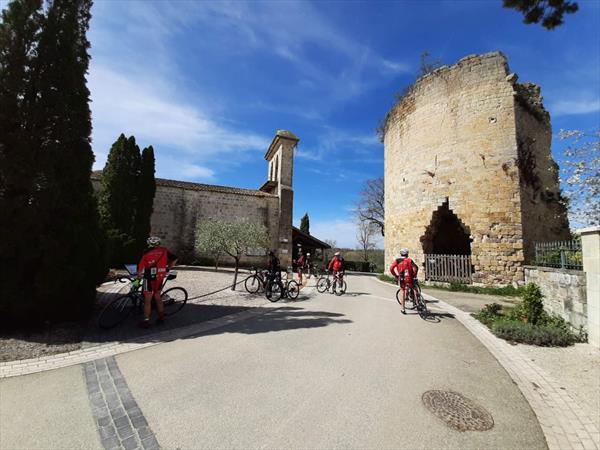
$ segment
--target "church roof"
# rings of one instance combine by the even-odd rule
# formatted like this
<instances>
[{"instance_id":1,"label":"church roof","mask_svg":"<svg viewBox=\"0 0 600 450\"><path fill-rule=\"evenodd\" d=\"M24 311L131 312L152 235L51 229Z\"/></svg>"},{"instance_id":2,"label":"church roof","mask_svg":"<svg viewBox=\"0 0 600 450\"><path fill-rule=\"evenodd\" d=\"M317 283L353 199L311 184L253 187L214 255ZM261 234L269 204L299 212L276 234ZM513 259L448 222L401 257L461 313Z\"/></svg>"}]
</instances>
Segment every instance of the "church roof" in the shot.
<instances>
[{"instance_id":1,"label":"church roof","mask_svg":"<svg viewBox=\"0 0 600 450\"><path fill-rule=\"evenodd\" d=\"M277 197L274 195L260 190L223 186L189 182L185 181L172 180L168 179L156 178L156 185L159 186L170 187L196 191L204 191L226 193L241 195L264 197ZM94 180L100 180L102 174L102 170L92 171L91 178Z\"/></svg>"}]
</instances>

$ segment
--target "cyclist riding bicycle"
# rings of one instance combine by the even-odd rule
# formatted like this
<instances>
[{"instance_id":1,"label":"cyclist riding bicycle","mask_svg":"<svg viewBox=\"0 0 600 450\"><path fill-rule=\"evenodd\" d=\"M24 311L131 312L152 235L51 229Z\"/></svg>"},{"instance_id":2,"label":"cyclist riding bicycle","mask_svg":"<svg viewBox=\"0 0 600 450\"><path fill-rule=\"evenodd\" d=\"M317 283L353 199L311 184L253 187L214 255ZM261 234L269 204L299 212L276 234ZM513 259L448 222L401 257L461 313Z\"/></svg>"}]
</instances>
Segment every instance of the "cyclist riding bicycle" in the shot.
<instances>
[{"instance_id":1,"label":"cyclist riding bicycle","mask_svg":"<svg viewBox=\"0 0 600 450\"><path fill-rule=\"evenodd\" d=\"M156 303L158 317L157 324L164 324L164 307L161 298L161 288L168 271L177 261L177 257L165 247L160 246L161 242L160 237L152 236L147 239L148 249L142 257L138 265L138 277L142 278L143 284L142 290L144 297L144 318L140 326L147 329L150 325L150 320L152 301L153 298Z\"/></svg>"},{"instance_id":2,"label":"cyclist riding bicycle","mask_svg":"<svg viewBox=\"0 0 600 450\"><path fill-rule=\"evenodd\" d=\"M406 291L408 287L414 288L414 280L416 279L418 272L418 267L411 258L408 257L409 253L407 249L402 249L399 256L397 256L390 267L390 271L395 278L402 292L401 299L402 313L406 315L405 307Z\"/></svg>"},{"instance_id":3,"label":"cyclist riding bicycle","mask_svg":"<svg viewBox=\"0 0 600 450\"><path fill-rule=\"evenodd\" d=\"M342 279L345 273L345 263L344 259L341 255L340 252L336 252L331 260L328 265L328 270L332 271L334 279Z\"/></svg>"}]
</instances>

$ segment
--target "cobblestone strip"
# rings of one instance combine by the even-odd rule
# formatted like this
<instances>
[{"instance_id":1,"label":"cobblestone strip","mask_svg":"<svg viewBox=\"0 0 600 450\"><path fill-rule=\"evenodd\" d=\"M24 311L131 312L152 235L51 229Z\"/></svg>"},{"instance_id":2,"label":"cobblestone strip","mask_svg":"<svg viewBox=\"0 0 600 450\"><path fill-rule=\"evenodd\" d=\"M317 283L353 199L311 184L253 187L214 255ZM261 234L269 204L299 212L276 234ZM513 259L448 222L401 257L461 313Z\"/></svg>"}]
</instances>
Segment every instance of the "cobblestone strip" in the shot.
<instances>
[{"instance_id":1,"label":"cobblestone strip","mask_svg":"<svg viewBox=\"0 0 600 450\"><path fill-rule=\"evenodd\" d=\"M97 425L103 447L107 450L142 450L156 450L160 447L142 412L136 402L113 356L84 364L88 394L90 401L93 415Z\"/></svg>"},{"instance_id":2,"label":"cobblestone strip","mask_svg":"<svg viewBox=\"0 0 600 450\"><path fill-rule=\"evenodd\" d=\"M480 340L502 365L520 389L535 413L541 426L550 450L559 450L576 449L595 450L600 449L600 430L598 418L593 413L577 403L559 383L523 354L518 348L494 336L485 325L475 319L469 314L455 307L428 295L423 296L428 300L436 300L438 306L452 314L476 337Z\"/></svg>"}]
</instances>

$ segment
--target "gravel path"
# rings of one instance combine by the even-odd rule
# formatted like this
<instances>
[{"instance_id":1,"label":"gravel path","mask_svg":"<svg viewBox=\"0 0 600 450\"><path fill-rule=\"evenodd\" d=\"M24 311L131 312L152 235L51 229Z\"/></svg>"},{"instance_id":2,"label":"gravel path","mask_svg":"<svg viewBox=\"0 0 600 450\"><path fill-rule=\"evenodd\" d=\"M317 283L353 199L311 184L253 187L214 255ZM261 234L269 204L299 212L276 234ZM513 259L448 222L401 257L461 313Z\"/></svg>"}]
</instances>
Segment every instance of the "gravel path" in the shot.
<instances>
[{"instance_id":1,"label":"gravel path","mask_svg":"<svg viewBox=\"0 0 600 450\"><path fill-rule=\"evenodd\" d=\"M0 362L32 358L67 352L109 341L136 338L143 339L145 335L155 332L155 329L140 330L135 327L138 316L132 315L130 319L115 329L108 332L99 331L95 317L88 322L80 322L60 324L47 329L33 332L0 333ZM168 322L168 328L174 328L211 319L269 303L264 295L251 295L246 292L242 281L237 287L235 292L228 289L210 296L189 301L185 308ZM187 290L190 298L200 296L230 286L233 282L233 272L179 268L177 279L169 282L168 286L181 286ZM99 298L105 292L114 287L115 283L107 283L98 288ZM248 271L240 271L238 281L244 280L248 275ZM129 285L124 283L121 292L126 293ZM100 311L100 304L95 314Z\"/></svg>"}]
</instances>

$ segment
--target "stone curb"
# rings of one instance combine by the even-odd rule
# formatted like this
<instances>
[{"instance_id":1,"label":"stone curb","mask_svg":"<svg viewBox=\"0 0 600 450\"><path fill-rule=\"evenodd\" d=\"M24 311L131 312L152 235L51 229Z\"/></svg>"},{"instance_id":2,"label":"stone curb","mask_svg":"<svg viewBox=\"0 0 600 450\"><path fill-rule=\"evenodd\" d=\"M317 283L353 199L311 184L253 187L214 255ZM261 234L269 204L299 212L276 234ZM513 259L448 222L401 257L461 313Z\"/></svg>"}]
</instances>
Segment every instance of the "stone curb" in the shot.
<instances>
[{"instance_id":1,"label":"stone curb","mask_svg":"<svg viewBox=\"0 0 600 450\"><path fill-rule=\"evenodd\" d=\"M115 355L148 347L175 340L185 338L228 325L262 315L273 309L278 309L292 304L295 302L283 303L270 303L243 311L196 324L164 331L144 336L143 338L151 342L135 342L135 339L92 346L69 352L43 357L4 362L0 363L0 379L22 375L31 374L70 366L85 363ZM315 289L307 286L301 290L303 295L310 297ZM115 290L108 290L104 295L119 291L123 286L116 285Z\"/></svg>"},{"instance_id":2,"label":"stone curb","mask_svg":"<svg viewBox=\"0 0 600 450\"><path fill-rule=\"evenodd\" d=\"M528 358L516 347L497 337L483 324L467 313L447 303L428 294L423 295L428 300L435 300L440 307L452 315L486 347L504 368L517 385L535 413L542 429L550 450L582 449L587 450L595 450L600 449L600 428L591 411L577 403L559 383ZM384 282L376 278L378 282L394 287L391 283Z\"/></svg>"}]
</instances>

